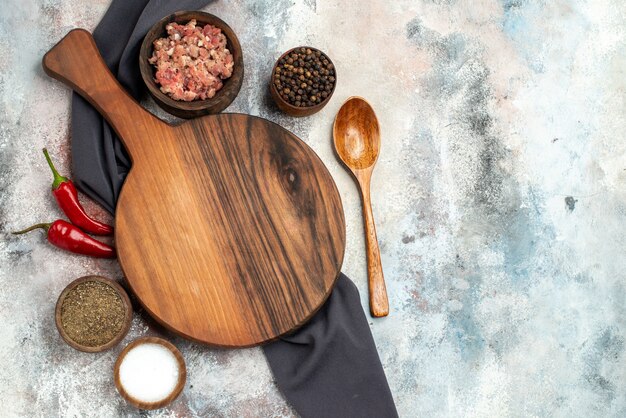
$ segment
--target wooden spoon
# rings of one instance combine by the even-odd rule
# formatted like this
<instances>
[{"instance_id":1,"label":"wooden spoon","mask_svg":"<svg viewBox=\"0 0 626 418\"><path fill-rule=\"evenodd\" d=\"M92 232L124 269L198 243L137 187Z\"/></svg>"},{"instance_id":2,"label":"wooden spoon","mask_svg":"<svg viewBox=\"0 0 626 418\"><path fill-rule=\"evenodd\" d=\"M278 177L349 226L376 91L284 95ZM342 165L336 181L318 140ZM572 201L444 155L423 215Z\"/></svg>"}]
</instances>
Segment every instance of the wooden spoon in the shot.
<instances>
[{"instance_id":1,"label":"wooden spoon","mask_svg":"<svg viewBox=\"0 0 626 418\"><path fill-rule=\"evenodd\" d=\"M374 220L371 206L370 191L370 185L371 175L378 157L380 146L380 138L379 125L374 111L367 101L359 97L350 97L342 106L334 120L333 133L335 149L339 157L347 168L353 175L359 186L362 199L366 237L368 269L368 279L370 310L373 317L383 317L388 315L389 308Z\"/></svg>"}]
</instances>

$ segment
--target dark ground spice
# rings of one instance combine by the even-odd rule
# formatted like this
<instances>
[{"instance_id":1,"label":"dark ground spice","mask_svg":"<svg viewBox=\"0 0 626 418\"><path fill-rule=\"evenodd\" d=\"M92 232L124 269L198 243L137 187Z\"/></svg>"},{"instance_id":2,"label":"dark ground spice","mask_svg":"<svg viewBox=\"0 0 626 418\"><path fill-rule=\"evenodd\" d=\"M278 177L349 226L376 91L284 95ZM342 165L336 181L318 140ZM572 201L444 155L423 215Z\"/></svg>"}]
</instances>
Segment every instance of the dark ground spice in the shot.
<instances>
[{"instance_id":1,"label":"dark ground spice","mask_svg":"<svg viewBox=\"0 0 626 418\"><path fill-rule=\"evenodd\" d=\"M106 344L116 337L124 325L125 313L124 304L116 290L112 287L104 283L96 281L86 281L79 284L66 294L61 309L61 325L70 339L83 346L94 347Z\"/></svg>"}]
</instances>

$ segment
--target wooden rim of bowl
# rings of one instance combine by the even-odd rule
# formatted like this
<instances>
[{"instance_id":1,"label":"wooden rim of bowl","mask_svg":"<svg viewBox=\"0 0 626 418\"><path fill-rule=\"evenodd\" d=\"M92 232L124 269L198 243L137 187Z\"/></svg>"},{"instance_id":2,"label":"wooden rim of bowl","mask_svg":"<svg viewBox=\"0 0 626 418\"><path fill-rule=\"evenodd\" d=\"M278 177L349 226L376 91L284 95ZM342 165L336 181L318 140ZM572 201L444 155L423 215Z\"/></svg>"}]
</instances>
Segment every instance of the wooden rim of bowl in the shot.
<instances>
[{"instance_id":1,"label":"wooden rim of bowl","mask_svg":"<svg viewBox=\"0 0 626 418\"><path fill-rule=\"evenodd\" d=\"M123 398L132 405L140 409L147 410L152 410L161 408L166 406L176 399L182 391L186 382L186 365L183 357L178 348L168 341L162 338L156 337L141 337L128 344L121 352L118 357L114 366L114 377L115 385L118 391ZM172 392L164 399L154 402L147 402L136 399L127 393L120 381L119 371L123 360L129 351L142 344L158 344L165 347L173 354L176 359L178 364L179 374L178 381Z\"/></svg>"},{"instance_id":2,"label":"wooden rim of bowl","mask_svg":"<svg viewBox=\"0 0 626 418\"><path fill-rule=\"evenodd\" d=\"M118 283L110 279L100 276L83 276L71 282L61 293L57 301L55 309L55 321L57 329L63 340L69 345L77 350L91 353L104 351L119 343L126 335L129 331L132 319L132 306L127 293ZM125 314L124 322L118 334L112 340L105 344L93 347L81 345L70 338L63 328L61 320L62 306L66 296L72 290L78 285L89 281L93 281L103 283L113 288L119 296L124 306Z\"/></svg>"},{"instance_id":3,"label":"wooden rim of bowl","mask_svg":"<svg viewBox=\"0 0 626 418\"><path fill-rule=\"evenodd\" d=\"M317 48L310 46L297 46L286 51L276 60L271 72L270 79L270 92L276 103L281 110L293 116L308 116L318 112L329 102L336 88L337 82L337 69L330 57L323 51ZM273 81L275 71L281 59L282 59L292 52L301 48L305 48L321 52L333 66L335 73L335 81L328 97L321 102L315 105L307 107L298 107L291 104L282 98L278 92Z\"/></svg>"},{"instance_id":4,"label":"wooden rim of bowl","mask_svg":"<svg viewBox=\"0 0 626 418\"><path fill-rule=\"evenodd\" d=\"M226 108L237 97L243 82L244 69L243 60L243 51L237 36L231 27L217 16L201 11L178 11L163 18L153 25L143 39L139 54L139 65L142 78L150 93L157 103L167 111L179 117L188 117L198 116L200 112L217 113ZM170 22L185 23L195 18L199 24L211 24L221 29L227 40L226 46L233 55L233 73L228 79L224 80L222 88L211 99L188 101L190 102L175 100L161 91L159 87L154 80L154 66L147 61L152 56L153 48L152 42L159 37L166 37L165 26Z\"/></svg>"}]
</instances>

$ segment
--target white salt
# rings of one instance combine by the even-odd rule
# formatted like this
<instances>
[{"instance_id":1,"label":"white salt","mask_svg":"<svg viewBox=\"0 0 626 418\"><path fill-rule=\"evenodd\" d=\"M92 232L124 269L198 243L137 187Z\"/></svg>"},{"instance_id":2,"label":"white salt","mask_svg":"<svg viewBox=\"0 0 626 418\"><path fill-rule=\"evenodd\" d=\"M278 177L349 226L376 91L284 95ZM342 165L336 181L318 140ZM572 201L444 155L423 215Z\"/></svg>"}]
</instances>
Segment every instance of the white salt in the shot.
<instances>
[{"instance_id":1,"label":"white salt","mask_svg":"<svg viewBox=\"0 0 626 418\"><path fill-rule=\"evenodd\" d=\"M130 396L140 401L149 402L158 402L169 396L176 387L179 377L179 366L176 358L170 350L160 344L150 343L143 343L129 350L123 359L119 369L119 376L121 385Z\"/></svg>"}]
</instances>

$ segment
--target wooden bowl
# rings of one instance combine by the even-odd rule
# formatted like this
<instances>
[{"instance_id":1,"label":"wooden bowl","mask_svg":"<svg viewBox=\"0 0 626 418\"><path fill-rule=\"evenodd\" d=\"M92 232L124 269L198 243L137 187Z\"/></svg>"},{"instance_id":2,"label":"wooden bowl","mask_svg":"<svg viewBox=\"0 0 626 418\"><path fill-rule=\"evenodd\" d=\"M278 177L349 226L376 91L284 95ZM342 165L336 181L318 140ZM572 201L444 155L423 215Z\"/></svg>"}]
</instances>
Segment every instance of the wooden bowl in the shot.
<instances>
[{"instance_id":1,"label":"wooden bowl","mask_svg":"<svg viewBox=\"0 0 626 418\"><path fill-rule=\"evenodd\" d=\"M151 95L159 106L168 112L178 117L189 118L218 113L225 109L237 96L242 85L244 72L243 53L238 39L233 30L223 21L214 15L199 11L179 11L162 19L154 25L144 38L139 55L139 66L142 77ZM223 81L223 87L210 99L193 101L189 102L175 100L159 90L159 86L154 79L155 71L153 65L148 62L153 52L153 43L156 39L167 36L166 25L172 22L184 24L194 19L201 25L210 24L221 29L227 39L227 47L232 54L234 65L231 77Z\"/></svg>"},{"instance_id":2,"label":"wooden bowl","mask_svg":"<svg viewBox=\"0 0 626 418\"><path fill-rule=\"evenodd\" d=\"M99 352L104 351L114 346L120 342L128 332L131 324L132 316L132 306L127 293L119 284L112 280L98 276L84 276L73 281L63 290L58 299L55 310L55 322L59 333L65 342L72 347L80 351L87 352ZM112 287L119 295L124 306L125 314L124 322L117 336L107 343L103 345L93 347L81 345L70 338L63 327L61 320L61 311L64 300L68 293L78 285L88 281L94 281L103 283Z\"/></svg>"},{"instance_id":3,"label":"wooden bowl","mask_svg":"<svg viewBox=\"0 0 626 418\"><path fill-rule=\"evenodd\" d=\"M114 368L114 379L116 388L122 397L128 402L139 409L148 410L158 409L166 406L176 399L184 387L186 380L186 367L184 359L179 350L172 344L168 341L157 337L143 337L133 341L125 347L117 358ZM177 384L169 396L157 402L145 402L137 399L128 394L121 383L119 372L123 360L128 352L137 346L146 343L159 344L170 350L177 360L179 371L179 376Z\"/></svg>"},{"instance_id":4,"label":"wooden bowl","mask_svg":"<svg viewBox=\"0 0 626 418\"><path fill-rule=\"evenodd\" d=\"M272 69L270 79L270 93L278 108L285 113L292 116L299 117L309 116L318 112L328 103L332 96L337 84L337 72L336 68L326 53L316 48L308 46L298 46L287 51L280 56L275 63ZM295 50L300 49L301 48L307 48L313 51L319 51L326 56L331 64L333 64L335 71L335 81L328 97L323 101L313 106L305 107L298 107L291 104L283 99L278 92L273 82L273 79L276 68L281 60L286 56Z\"/></svg>"}]
</instances>

